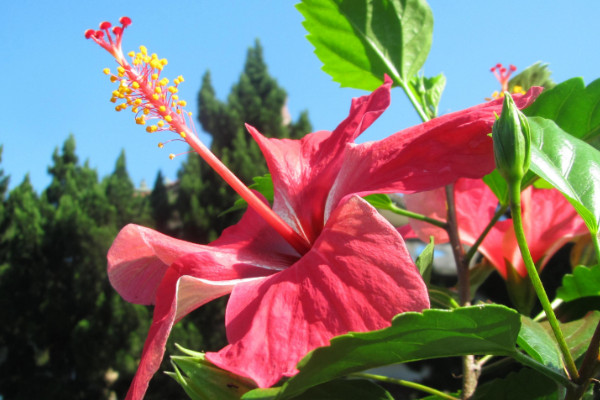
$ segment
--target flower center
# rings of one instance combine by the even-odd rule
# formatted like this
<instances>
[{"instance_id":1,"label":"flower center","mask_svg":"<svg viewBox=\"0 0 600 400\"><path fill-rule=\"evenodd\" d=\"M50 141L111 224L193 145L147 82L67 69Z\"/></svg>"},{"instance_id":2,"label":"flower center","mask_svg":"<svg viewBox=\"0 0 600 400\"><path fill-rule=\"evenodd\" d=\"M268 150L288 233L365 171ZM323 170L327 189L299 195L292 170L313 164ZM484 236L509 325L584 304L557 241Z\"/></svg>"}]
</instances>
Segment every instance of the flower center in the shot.
<instances>
[{"instance_id":1,"label":"flower center","mask_svg":"<svg viewBox=\"0 0 600 400\"><path fill-rule=\"evenodd\" d=\"M185 111L186 102L178 98L178 85L185 80L180 76L173 81L173 85L169 85L169 79L159 77L168 60L159 58L156 54L149 55L145 47L141 45L139 53L132 52L128 54L132 60L131 64L126 60L121 47L122 35L125 28L131 24L131 19L123 16L120 20L121 26L114 27L108 22L101 22L99 31L90 29L85 32L85 37L94 41L114 56L119 66L115 75L107 67L102 71L110 77L111 82L118 82L118 89L112 92L111 102L123 101L114 107L117 112L130 108L135 115L136 124L144 125L151 120L157 120L156 124L147 126L146 131L150 133L161 131L172 131L180 137L175 140L183 140L197 152L249 205L294 248L303 256L310 248L310 243L296 232L223 164L197 137L191 113ZM176 157L171 153L170 158ZM161 148L163 143L158 143Z\"/></svg>"}]
</instances>

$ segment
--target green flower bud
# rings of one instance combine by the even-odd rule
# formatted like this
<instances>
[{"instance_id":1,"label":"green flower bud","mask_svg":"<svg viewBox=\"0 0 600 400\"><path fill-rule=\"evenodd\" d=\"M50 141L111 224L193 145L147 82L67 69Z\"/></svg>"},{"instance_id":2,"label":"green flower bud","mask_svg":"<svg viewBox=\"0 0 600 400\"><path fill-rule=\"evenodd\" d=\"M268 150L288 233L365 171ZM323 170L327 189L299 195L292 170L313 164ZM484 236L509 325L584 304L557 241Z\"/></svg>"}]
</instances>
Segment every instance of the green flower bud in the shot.
<instances>
[{"instance_id":1,"label":"green flower bud","mask_svg":"<svg viewBox=\"0 0 600 400\"><path fill-rule=\"evenodd\" d=\"M530 127L527 119L518 109L509 93L505 93L503 107L501 115L495 122L492 129L492 134L495 162L500 174L506 179L509 184L520 182L529 168L531 155L530 147L531 143L530 132Z\"/></svg>"}]
</instances>

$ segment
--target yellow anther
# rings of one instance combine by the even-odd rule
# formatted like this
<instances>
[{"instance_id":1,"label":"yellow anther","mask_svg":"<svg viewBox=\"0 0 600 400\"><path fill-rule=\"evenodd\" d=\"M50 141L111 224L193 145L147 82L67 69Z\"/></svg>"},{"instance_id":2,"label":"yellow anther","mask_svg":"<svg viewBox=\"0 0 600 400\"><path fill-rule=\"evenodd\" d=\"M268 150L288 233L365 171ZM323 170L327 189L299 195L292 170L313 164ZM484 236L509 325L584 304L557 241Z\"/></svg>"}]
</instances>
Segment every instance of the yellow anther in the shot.
<instances>
[{"instance_id":1,"label":"yellow anther","mask_svg":"<svg viewBox=\"0 0 600 400\"><path fill-rule=\"evenodd\" d=\"M186 133L182 131L181 133L180 131L180 136L185 139L186 137Z\"/></svg>"},{"instance_id":2,"label":"yellow anther","mask_svg":"<svg viewBox=\"0 0 600 400\"><path fill-rule=\"evenodd\" d=\"M138 82L134 81L131 86L135 89L139 89L140 86Z\"/></svg>"},{"instance_id":3,"label":"yellow anther","mask_svg":"<svg viewBox=\"0 0 600 400\"><path fill-rule=\"evenodd\" d=\"M110 81L114 83L115 82L119 79L115 76L110 76Z\"/></svg>"},{"instance_id":4,"label":"yellow anther","mask_svg":"<svg viewBox=\"0 0 600 400\"><path fill-rule=\"evenodd\" d=\"M164 144L160 142L159 141L158 146L159 148L163 148L164 146Z\"/></svg>"},{"instance_id":5,"label":"yellow anther","mask_svg":"<svg viewBox=\"0 0 600 400\"><path fill-rule=\"evenodd\" d=\"M153 59L150 61L150 65L152 68L159 69L162 67L162 66L159 60Z\"/></svg>"},{"instance_id":6,"label":"yellow anther","mask_svg":"<svg viewBox=\"0 0 600 400\"><path fill-rule=\"evenodd\" d=\"M135 56L135 52L133 51L129 51L131 52L127 53L129 57L133 57L132 58Z\"/></svg>"},{"instance_id":7,"label":"yellow anther","mask_svg":"<svg viewBox=\"0 0 600 400\"><path fill-rule=\"evenodd\" d=\"M160 85L162 86L166 86L169 82L170 81L166 78L162 78L159 82Z\"/></svg>"},{"instance_id":8,"label":"yellow anther","mask_svg":"<svg viewBox=\"0 0 600 400\"><path fill-rule=\"evenodd\" d=\"M176 112L177 114L181 114L182 113L181 109L177 109Z\"/></svg>"},{"instance_id":9,"label":"yellow anther","mask_svg":"<svg viewBox=\"0 0 600 400\"><path fill-rule=\"evenodd\" d=\"M138 117L135 118L136 124L143 125L147 124L146 123L145 118L142 114L142 116Z\"/></svg>"},{"instance_id":10,"label":"yellow anther","mask_svg":"<svg viewBox=\"0 0 600 400\"><path fill-rule=\"evenodd\" d=\"M144 116L145 115L148 115L150 112L151 111L147 108L146 107L143 111Z\"/></svg>"},{"instance_id":11,"label":"yellow anther","mask_svg":"<svg viewBox=\"0 0 600 400\"><path fill-rule=\"evenodd\" d=\"M153 94L152 97L154 100L159 100L160 96L161 95L155 94Z\"/></svg>"},{"instance_id":12,"label":"yellow anther","mask_svg":"<svg viewBox=\"0 0 600 400\"><path fill-rule=\"evenodd\" d=\"M138 107L134 107L130 110L134 113L136 113L140 110L139 109Z\"/></svg>"},{"instance_id":13,"label":"yellow anther","mask_svg":"<svg viewBox=\"0 0 600 400\"><path fill-rule=\"evenodd\" d=\"M141 45L139 48L141 53L144 55L147 55L147 48L145 46Z\"/></svg>"},{"instance_id":14,"label":"yellow anther","mask_svg":"<svg viewBox=\"0 0 600 400\"><path fill-rule=\"evenodd\" d=\"M103 71L104 74L109 75L110 75L110 69L108 68L104 68Z\"/></svg>"},{"instance_id":15,"label":"yellow anther","mask_svg":"<svg viewBox=\"0 0 600 400\"><path fill-rule=\"evenodd\" d=\"M180 83L183 82L184 82L184 80L183 76L180 75L179 74L178 79Z\"/></svg>"},{"instance_id":16,"label":"yellow anther","mask_svg":"<svg viewBox=\"0 0 600 400\"><path fill-rule=\"evenodd\" d=\"M150 126L149 125L146 129L147 132L149 133L153 133L157 131L158 127L154 125Z\"/></svg>"},{"instance_id":17,"label":"yellow anther","mask_svg":"<svg viewBox=\"0 0 600 400\"><path fill-rule=\"evenodd\" d=\"M153 73L152 75L151 73L151 79L153 80L157 80L159 75L157 73Z\"/></svg>"},{"instance_id":18,"label":"yellow anther","mask_svg":"<svg viewBox=\"0 0 600 400\"><path fill-rule=\"evenodd\" d=\"M120 105L116 105L118 106L115 106L115 111L120 112L121 110L121 109Z\"/></svg>"},{"instance_id":19,"label":"yellow anther","mask_svg":"<svg viewBox=\"0 0 600 400\"><path fill-rule=\"evenodd\" d=\"M170 115L166 115L164 118L166 121L170 123L171 121L172 123L172 117Z\"/></svg>"},{"instance_id":20,"label":"yellow anther","mask_svg":"<svg viewBox=\"0 0 600 400\"><path fill-rule=\"evenodd\" d=\"M172 100L177 101L179 99L178 95L172 95Z\"/></svg>"},{"instance_id":21,"label":"yellow anther","mask_svg":"<svg viewBox=\"0 0 600 400\"><path fill-rule=\"evenodd\" d=\"M152 59L158 59L158 57L156 53L152 53L151 56Z\"/></svg>"},{"instance_id":22,"label":"yellow anther","mask_svg":"<svg viewBox=\"0 0 600 400\"><path fill-rule=\"evenodd\" d=\"M192 116L192 112L188 112L188 116L191 117Z\"/></svg>"},{"instance_id":23,"label":"yellow anther","mask_svg":"<svg viewBox=\"0 0 600 400\"><path fill-rule=\"evenodd\" d=\"M164 58L160 60L160 63L164 66L166 66L168 64L168 60Z\"/></svg>"},{"instance_id":24,"label":"yellow anther","mask_svg":"<svg viewBox=\"0 0 600 400\"><path fill-rule=\"evenodd\" d=\"M182 107L185 107L187 104L185 100L179 100L177 104Z\"/></svg>"},{"instance_id":25,"label":"yellow anther","mask_svg":"<svg viewBox=\"0 0 600 400\"><path fill-rule=\"evenodd\" d=\"M177 93L178 91L178 89L176 87L172 86L171 85L168 89L169 92L172 93Z\"/></svg>"},{"instance_id":26,"label":"yellow anther","mask_svg":"<svg viewBox=\"0 0 600 400\"><path fill-rule=\"evenodd\" d=\"M139 98L137 99L134 100L136 101L132 102L136 105L140 105L142 102L143 101Z\"/></svg>"},{"instance_id":27,"label":"yellow anther","mask_svg":"<svg viewBox=\"0 0 600 400\"><path fill-rule=\"evenodd\" d=\"M162 89L161 88L157 86L158 87L155 87L154 91L156 91L154 92L158 94L162 93Z\"/></svg>"},{"instance_id":28,"label":"yellow anther","mask_svg":"<svg viewBox=\"0 0 600 400\"><path fill-rule=\"evenodd\" d=\"M117 69L119 76L123 76L125 72L125 69L121 66L120 65Z\"/></svg>"},{"instance_id":29,"label":"yellow anther","mask_svg":"<svg viewBox=\"0 0 600 400\"><path fill-rule=\"evenodd\" d=\"M169 157L172 161L175 157L175 156L172 152L169 156Z\"/></svg>"},{"instance_id":30,"label":"yellow anther","mask_svg":"<svg viewBox=\"0 0 600 400\"><path fill-rule=\"evenodd\" d=\"M113 98L112 96L110 100L113 104L114 103L117 101L117 98L113 96Z\"/></svg>"},{"instance_id":31,"label":"yellow anther","mask_svg":"<svg viewBox=\"0 0 600 400\"><path fill-rule=\"evenodd\" d=\"M148 57L147 55L142 58L142 59L144 63L150 63L151 59L149 55Z\"/></svg>"},{"instance_id":32,"label":"yellow anther","mask_svg":"<svg viewBox=\"0 0 600 400\"><path fill-rule=\"evenodd\" d=\"M165 123L163 120L159 120L157 123L157 124L159 127L163 127Z\"/></svg>"},{"instance_id":33,"label":"yellow anther","mask_svg":"<svg viewBox=\"0 0 600 400\"><path fill-rule=\"evenodd\" d=\"M164 105L160 105L162 106L159 106L159 111L163 113L166 111L166 107Z\"/></svg>"}]
</instances>

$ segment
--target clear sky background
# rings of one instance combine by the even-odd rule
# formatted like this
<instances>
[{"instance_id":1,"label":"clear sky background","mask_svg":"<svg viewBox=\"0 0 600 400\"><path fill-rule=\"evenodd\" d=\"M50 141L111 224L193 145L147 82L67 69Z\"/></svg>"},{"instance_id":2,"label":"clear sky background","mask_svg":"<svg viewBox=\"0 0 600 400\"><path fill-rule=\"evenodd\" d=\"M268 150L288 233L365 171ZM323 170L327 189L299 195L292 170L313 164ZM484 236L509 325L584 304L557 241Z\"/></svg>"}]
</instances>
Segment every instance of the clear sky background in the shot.
<instances>
[{"instance_id":1,"label":"clear sky background","mask_svg":"<svg viewBox=\"0 0 600 400\"><path fill-rule=\"evenodd\" d=\"M116 113L109 99L113 86L101 70L115 65L109 54L83 36L83 32L104 20L116 23L121 15L131 16L133 23L126 31L123 44L124 51L135 50L142 44L170 62L162 73L169 79L183 74L185 81L180 88L180 97L187 100L189 109L196 113L196 99L204 71L210 70L218 98L225 99L242 70L247 50L257 38L261 41L269 70L288 94L288 106L293 119L306 109L315 130L332 130L346 117L352 97L363 95L363 91L341 88L324 73L301 24L303 17L294 7L295 1L280 0L180 1L175 2L111 0L95 1L56 0L50 1L19 0L4 3L0 37L1 107L0 142L4 147L0 166L11 178L11 188L19 184L28 172L35 188L40 192L51 182L47 172L53 150L61 146L71 132L75 135L80 162L88 160L101 177L111 173L121 149L126 149L128 171L137 187L143 179L151 187L160 168L169 179L174 179L183 157L170 161L168 154L186 150L181 144L170 144L160 151L156 144L167 139L166 134L151 135L135 124L132 112ZM499 87L489 70L495 63L514 64L521 70L537 61L549 63L556 83L580 75L588 83L600 77L600 2L596 0L575 0L569 3L554 0L500 1L429 0L435 19L433 45L424 68L427 77L443 72L448 80L439 113L453 112L479 103ZM399 88L392 91L392 107L359 140L376 140L420 122Z\"/></svg>"}]
</instances>

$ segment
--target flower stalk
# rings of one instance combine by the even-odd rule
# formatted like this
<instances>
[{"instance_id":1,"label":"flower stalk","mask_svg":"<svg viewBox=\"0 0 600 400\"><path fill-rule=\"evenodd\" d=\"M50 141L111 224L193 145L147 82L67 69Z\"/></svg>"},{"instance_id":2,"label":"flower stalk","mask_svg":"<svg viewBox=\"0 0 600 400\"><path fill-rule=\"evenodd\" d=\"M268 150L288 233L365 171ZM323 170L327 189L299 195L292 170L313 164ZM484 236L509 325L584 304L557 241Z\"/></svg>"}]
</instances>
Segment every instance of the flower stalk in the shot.
<instances>
[{"instance_id":1,"label":"flower stalk","mask_svg":"<svg viewBox=\"0 0 600 400\"><path fill-rule=\"evenodd\" d=\"M501 115L493 125L492 134L494 149L494 156L497 168L508 184L509 199L515 236L529 277L535 292L543 308L556 339L564 360L567 371L571 380L576 382L579 378L579 374L549 299L543 285L528 246L523 225L521 203L521 187L522 181L529 168L531 156L531 145L530 128L527 119L516 107L510 95L506 92Z\"/></svg>"}]
</instances>

